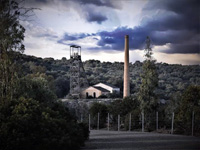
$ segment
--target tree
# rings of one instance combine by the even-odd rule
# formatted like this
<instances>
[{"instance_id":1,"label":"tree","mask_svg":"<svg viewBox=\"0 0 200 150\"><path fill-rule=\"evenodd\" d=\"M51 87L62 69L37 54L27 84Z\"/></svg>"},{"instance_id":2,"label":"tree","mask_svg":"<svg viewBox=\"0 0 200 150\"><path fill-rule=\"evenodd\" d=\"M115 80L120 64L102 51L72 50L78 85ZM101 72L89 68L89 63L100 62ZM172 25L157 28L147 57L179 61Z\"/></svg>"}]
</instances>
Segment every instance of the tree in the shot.
<instances>
[{"instance_id":1,"label":"tree","mask_svg":"<svg viewBox=\"0 0 200 150\"><path fill-rule=\"evenodd\" d=\"M20 9L18 3L14 0L1 0L0 3L1 3L0 8L0 39L1 37L0 44L0 51L2 60L4 57L5 59L5 54L9 54L6 52L13 51L21 51L21 53L24 49L24 45L22 43L23 39L24 41L24 36L25 28L21 25L19 21L19 17L21 16Z\"/></svg>"},{"instance_id":2,"label":"tree","mask_svg":"<svg viewBox=\"0 0 200 150\"><path fill-rule=\"evenodd\" d=\"M3 100L8 98L12 99L17 87L16 85L17 83L17 74L16 72L17 68L15 63L13 59L13 53L11 52L16 51L21 52L24 50L24 46L22 43L24 36L25 28L20 24L19 19L20 15L20 9L17 2L13 0L1 0L0 3L0 84L0 99Z\"/></svg>"},{"instance_id":3,"label":"tree","mask_svg":"<svg viewBox=\"0 0 200 150\"><path fill-rule=\"evenodd\" d=\"M21 78L19 83L21 84L19 85L21 88L17 90L17 93L16 98L20 98L18 97L22 96L26 98L31 98L37 100L41 103L46 103L44 104L50 105L54 102L56 102L56 96L50 88L47 80L41 77L34 77L31 79L27 77L23 77L25 78Z\"/></svg>"},{"instance_id":4,"label":"tree","mask_svg":"<svg viewBox=\"0 0 200 150\"><path fill-rule=\"evenodd\" d=\"M157 108L158 104L158 100L155 93L155 90L158 85L158 76L155 63L156 61L153 59L152 54L153 54L152 50L150 46L150 39L148 36L146 40L145 57L145 61L143 62L141 78L141 82L142 82L140 86L138 97L141 103L141 109L145 114L145 118L146 128L150 128L150 126L152 126L154 115L155 117L155 112Z\"/></svg>"},{"instance_id":5,"label":"tree","mask_svg":"<svg viewBox=\"0 0 200 150\"><path fill-rule=\"evenodd\" d=\"M48 82L42 77L36 77L28 79L26 78L20 78L18 74L18 62L16 57L22 56L16 52L21 52L25 49L23 43L25 28L20 24L19 19L21 15L23 9L25 13L29 11L29 9L24 9L20 7L16 0L0 0L0 123L0 149L4 150L8 150L31 149L29 150L44 149L48 150L55 149L77 149L84 144L84 142L88 137L88 128L83 124L79 125L66 108L60 103L56 101L56 97L49 87ZM38 70L45 72L43 68L39 68Z\"/></svg>"},{"instance_id":6,"label":"tree","mask_svg":"<svg viewBox=\"0 0 200 150\"><path fill-rule=\"evenodd\" d=\"M54 82L56 90L56 96L57 94L58 98L62 98L68 94L70 89L69 84L69 80L66 79L66 77L58 77Z\"/></svg>"},{"instance_id":7,"label":"tree","mask_svg":"<svg viewBox=\"0 0 200 150\"><path fill-rule=\"evenodd\" d=\"M188 134L191 134L192 120L192 115L194 111L195 116L194 127L194 133L199 133L200 129L199 127L200 119L200 86L196 86L192 85L194 86L189 86L183 93L181 97L180 104L177 109L177 117L175 117L175 122L176 132Z\"/></svg>"}]
</instances>

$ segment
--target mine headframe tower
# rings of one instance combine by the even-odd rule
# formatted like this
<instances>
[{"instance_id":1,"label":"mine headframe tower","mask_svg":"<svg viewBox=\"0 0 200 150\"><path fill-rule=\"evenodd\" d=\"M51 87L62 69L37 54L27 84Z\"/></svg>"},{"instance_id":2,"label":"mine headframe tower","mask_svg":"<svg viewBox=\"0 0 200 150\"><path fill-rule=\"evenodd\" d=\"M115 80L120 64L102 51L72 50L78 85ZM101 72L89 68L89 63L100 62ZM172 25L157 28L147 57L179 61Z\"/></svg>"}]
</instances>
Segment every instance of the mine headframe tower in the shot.
<instances>
[{"instance_id":1,"label":"mine headframe tower","mask_svg":"<svg viewBox=\"0 0 200 150\"><path fill-rule=\"evenodd\" d=\"M81 91L85 88L87 88L89 84L88 83L85 72L82 61L81 60L81 46L73 45L71 45L70 48L70 95L74 98L80 98Z\"/></svg>"}]
</instances>

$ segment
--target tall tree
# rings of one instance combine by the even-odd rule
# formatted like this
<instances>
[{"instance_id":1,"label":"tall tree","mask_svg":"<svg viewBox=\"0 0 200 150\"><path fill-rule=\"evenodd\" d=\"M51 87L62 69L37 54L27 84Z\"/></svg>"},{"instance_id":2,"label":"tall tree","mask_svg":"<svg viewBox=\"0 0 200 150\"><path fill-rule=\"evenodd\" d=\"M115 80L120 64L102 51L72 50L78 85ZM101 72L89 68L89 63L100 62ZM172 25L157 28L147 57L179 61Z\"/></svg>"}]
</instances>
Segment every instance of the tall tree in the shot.
<instances>
[{"instance_id":1,"label":"tall tree","mask_svg":"<svg viewBox=\"0 0 200 150\"><path fill-rule=\"evenodd\" d=\"M141 103L141 109L145 114L145 120L146 128L150 128L152 125L153 118L155 118L155 116L154 112L156 111L158 103L158 101L157 97L155 93L155 90L158 85L158 76L155 63L156 61L157 60L153 59L152 54L153 54L151 46L151 41L149 37L147 37L146 40L145 57L145 61L143 62L141 78L141 82L139 93L139 97L138 97Z\"/></svg>"},{"instance_id":2,"label":"tall tree","mask_svg":"<svg viewBox=\"0 0 200 150\"><path fill-rule=\"evenodd\" d=\"M21 13L20 15L21 9L18 4L15 0L0 0L0 98L1 100L8 99L12 99L17 87L16 85L17 81L16 66L16 61L15 63L12 57L13 53L11 52L16 51L21 52L24 50L24 46L22 42L24 39L24 34L25 30L23 26L20 23L19 19L21 15Z\"/></svg>"},{"instance_id":3,"label":"tall tree","mask_svg":"<svg viewBox=\"0 0 200 150\"><path fill-rule=\"evenodd\" d=\"M28 149L33 150L44 149L48 150L61 149L79 149L89 135L88 128L83 124L78 124L76 120L71 115L69 112L62 104L55 101L55 96L48 86L47 82L43 77L30 79L22 78L18 83L18 76L17 61L16 57L19 53L15 52L21 52L25 49L23 43L25 29L20 23L20 17L22 17L32 9L26 9L20 6L17 2L18 0L0 0L0 142L0 150L21 150ZM22 0L18 2L24 2Z\"/></svg>"}]
</instances>

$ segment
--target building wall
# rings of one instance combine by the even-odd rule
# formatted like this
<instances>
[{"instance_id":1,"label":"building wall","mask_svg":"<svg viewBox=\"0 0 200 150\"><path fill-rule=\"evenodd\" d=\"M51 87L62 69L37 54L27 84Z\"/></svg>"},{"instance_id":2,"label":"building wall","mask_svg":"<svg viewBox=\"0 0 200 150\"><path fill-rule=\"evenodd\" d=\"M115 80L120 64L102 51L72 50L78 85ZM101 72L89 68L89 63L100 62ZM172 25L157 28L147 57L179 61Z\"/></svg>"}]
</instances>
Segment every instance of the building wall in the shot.
<instances>
[{"instance_id":1,"label":"building wall","mask_svg":"<svg viewBox=\"0 0 200 150\"><path fill-rule=\"evenodd\" d=\"M107 95L111 92L104 92L100 93L103 95Z\"/></svg>"},{"instance_id":2,"label":"building wall","mask_svg":"<svg viewBox=\"0 0 200 150\"><path fill-rule=\"evenodd\" d=\"M81 97L83 98L87 98L86 95L87 92L89 97L90 96L94 97L94 92L96 96L97 99L101 94L102 96L102 92L99 90L92 87L90 87L81 92Z\"/></svg>"},{"instance_id":3,"label":"building wall","mask_svg":"<svg viewBox=\"0 0 200 150\"><path fill-rule=\"evenodd\" d=\"M113 88L112 92L115 93L113 92L120 93L120 88Z\"/></svg>"}]
</instances>

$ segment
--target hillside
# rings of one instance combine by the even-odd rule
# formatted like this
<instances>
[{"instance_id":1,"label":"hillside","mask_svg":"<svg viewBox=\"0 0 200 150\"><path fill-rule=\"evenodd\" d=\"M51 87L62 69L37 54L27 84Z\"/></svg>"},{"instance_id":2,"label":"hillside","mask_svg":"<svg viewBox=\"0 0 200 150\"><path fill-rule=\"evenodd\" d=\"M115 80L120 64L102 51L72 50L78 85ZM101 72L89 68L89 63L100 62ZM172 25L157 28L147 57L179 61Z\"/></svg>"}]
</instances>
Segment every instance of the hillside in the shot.
<instances>
[{"instance_id":1,"label":"hillside","mask_svg":"<svg viewBox=\"0 0 200 150\"><path fill-rule=\"evenodd\" d=\"M17 62L21 64L23 68L21 73L24 75L42 76L46 78L50 83L52 88L56 93L59 98L61 98L68 94L69 90L69 60L64 57L60 60L56 60L52 58L44 58L44 59L32 56L25 55L20 53L18 58L16 56ZM159 86L156 92L159 96L160 100L161 99L169 100L173 94L177 92L181 92L185 89L190 85L200 85L200 65L184 65L172 64L174 65L163 63L158 63L156 64L159 77ZM99 82L108 83L114 85L118 87L123 88L123 62L113 62L115 63L107 62L101 62L97 60L90 60L83 62L89 84L91 85L95 84ZM142 62L137 61L134 64L130 63L131 94L137 94L140 84L140 75L142 71Z\"/></svg>"}]
</instances>

